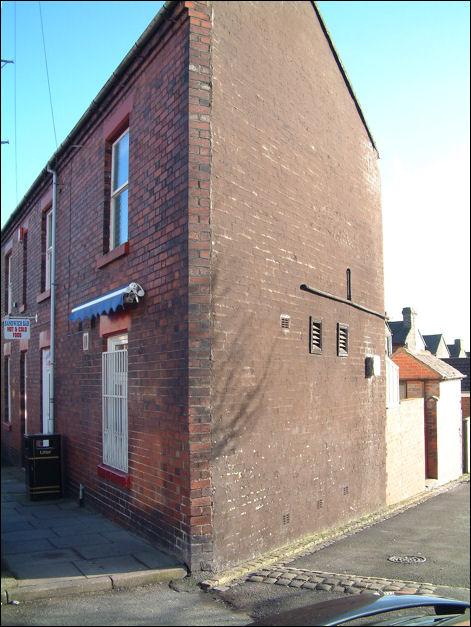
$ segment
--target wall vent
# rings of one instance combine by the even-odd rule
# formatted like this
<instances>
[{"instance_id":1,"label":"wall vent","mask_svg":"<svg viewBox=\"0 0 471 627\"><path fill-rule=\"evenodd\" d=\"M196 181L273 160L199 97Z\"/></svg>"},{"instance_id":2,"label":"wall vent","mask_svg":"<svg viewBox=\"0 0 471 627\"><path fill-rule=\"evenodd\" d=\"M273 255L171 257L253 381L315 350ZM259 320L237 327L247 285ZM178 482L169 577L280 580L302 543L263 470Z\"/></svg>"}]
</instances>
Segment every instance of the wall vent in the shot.
<instances>
[{"instance_id":1,"label":"wall vent","mask_svg":"<svg viewBox=\"0 0 471 627\"><path fill-rule=\"evenodd\" d=\"M324 505L323 499L319 499L317 502L317 509L319 509L323 508L323 503Z\"/></svg>"},{"instance_id":2,"label":"wall vent","mask_svg":"<svg viewBox=\"0 0 471 627\"><path fill-rule=\"evenodd\" d=\"M322 354L322 320L314 318L311 315L310 320L310 354Z\"/></svg>"},{"instance_id":3,"label":"wall vent","mask_svg":"<svg viewBox=\"0 0 471 627\"><path fill-rule=\"evenodd\" d=\"M284 331L288 331L290 330L290 326L291 320L290 316L284 314L280 316L280 320L281 328Z\"/></svg>"},{"instance_id":4,"label":"wall vent","mask_svg":"<svg viewBox=\"0 0 471 627\"><path fill-rule=\"evenodd\" d=\"M337 352L338 356L348 356L349 340L349 327L347 324L339 323L337 325Z\"/></svg>"},{"instance_id":5,"label":"wall vent","mask_svg":"<svg viewBox=\"0 0 471 627\"><path fill-rule=\"evenodd\" d=\"M347 300L351 301L352 300L351 283L351 269L349 268L348 267L346 271L347 285Z\"/></svg>"},{"instance_id":6,"label":"wall vent","mask_svg":"<svg viewBox=\"0 0 471 627\"><path fill-rule=\"evenodd\" d=\"M343 494L346 495L349 493L349 488L348 486L344 486L343 490Z\"/></svg>"},{"instance_id":7,"label":"wall vent","mask_svg":"<svg viewBox=\"0 0 471 627\"><path fill-rule=\"evenodd\" d=\"M283 515L283 525L285 525L289 524L290 520L290 515L291 514L287 513Z\"/></svg>"}]
</instances>

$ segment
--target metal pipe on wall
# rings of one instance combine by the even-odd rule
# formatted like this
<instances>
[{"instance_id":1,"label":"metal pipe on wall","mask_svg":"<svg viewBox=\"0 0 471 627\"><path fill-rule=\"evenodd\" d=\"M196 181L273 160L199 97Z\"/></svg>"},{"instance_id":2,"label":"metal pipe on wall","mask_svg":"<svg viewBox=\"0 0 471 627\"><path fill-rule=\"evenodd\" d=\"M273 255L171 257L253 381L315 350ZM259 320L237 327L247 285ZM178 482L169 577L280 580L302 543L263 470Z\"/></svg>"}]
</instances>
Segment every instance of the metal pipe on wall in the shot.
<instances>
[{"instance_id":1,"label":"metal pipe on wall","mask_svg":"<svg viewBox=\"0 0 471 627\"><path fill-rule=\"evenodd\" d=\"M47 171L53 175L52 205L51 234L51 257L50 280L50 351L51 371L49 395L49 410L48 433L54 433L55 429L55 388L54 384L55 380L55 307L56 285L55 267L56 245L56 208L57 196L56 192L57 186L57 172L51 168L48 163Z\"/></svg>"}]
</instances>

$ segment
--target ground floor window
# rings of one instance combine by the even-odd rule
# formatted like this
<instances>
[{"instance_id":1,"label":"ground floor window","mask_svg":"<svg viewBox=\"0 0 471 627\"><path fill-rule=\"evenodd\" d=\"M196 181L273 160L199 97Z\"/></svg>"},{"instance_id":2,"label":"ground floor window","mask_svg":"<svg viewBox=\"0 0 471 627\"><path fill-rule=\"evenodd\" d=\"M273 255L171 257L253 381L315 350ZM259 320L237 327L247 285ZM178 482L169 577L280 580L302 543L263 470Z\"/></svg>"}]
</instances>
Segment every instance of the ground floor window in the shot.
<instances>
[{"instance_id":1,"label":"ground floor window","mask_svg":"<svg viewBox=\"0 0 471 627\"><path fill-rule=\"evenodd\" d=\"M103 433L103 462L107 465L124 472L128 472L128 356L127 352L128 342L127 334L121 334L107 338L107 351L102 354L102 403Z\"/></svg>"}]
</instances>

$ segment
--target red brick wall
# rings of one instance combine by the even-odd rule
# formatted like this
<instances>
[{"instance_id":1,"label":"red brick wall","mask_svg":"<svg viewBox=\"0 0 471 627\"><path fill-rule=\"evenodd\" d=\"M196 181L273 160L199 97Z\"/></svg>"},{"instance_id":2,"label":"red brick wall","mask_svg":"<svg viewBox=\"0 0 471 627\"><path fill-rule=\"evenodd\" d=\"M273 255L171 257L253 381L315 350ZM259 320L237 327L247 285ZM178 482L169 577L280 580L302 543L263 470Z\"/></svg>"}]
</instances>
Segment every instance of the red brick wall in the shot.
<instances>
[{"instance_id":1,"label":"red brick wall","mask_svg":"<svg viewBox=\"0 0 471 627\"><path fill-rule=\"evenodd\" d=\"M411 379L416 380L435 379L439 380L440 376L420 362L415 359L410 355L404 352L403 353L400 349L391 355L391 359L400 367L400 380L409 380Z\"/></svg>"},{"instance_id":2,"label":"red brick wall","mask_svg":"<svg viewBox=\"0 0 471 627\"><path fill-rule=\"evenodd\" d=\"M56 359L56 431L63 435L67 487L73 495L83 483L86 501L138 532L150 535L196 570L217 569L369 511L385 503L385 375L365 378L365 356L384 353L384 321L367 313L299 290L303 282L345 299L347 267L352 271L352 300L380 313L384 311L380 193L376 154L310 2L272 3L187 2L169 4L173 20L163 20L160 28L72 140L79 148L67 150L58 161ZM108 331L122 326L129 334L129 475L125 479L98 470L102 460L101 423L101 359ZM41 294L41 215L50 200L51 177L39 180L22 215L28 216L28 314L39 313L28 346L28 411L30 431L41 431L41 343L49 329L49 297ZM130 129L129 242L122 256L106 255L108 137L127 115ZM72 307L131 281L138 281L147 293L138 305L128 308L130 316L72 323L68 319ZM309 354L309 316L323 319L323 354ZM336 356L336 323L349 324L350 342L348 357ZM18 458L21 430L17 417L2 445ZM22 253L13 231L2 234L2 248L12 239L12 259L17 265ZM18 382L19 345L11 346L15 390ZM290 315L290 330L280 328L280 315ZM82 332L89 332L89 351L82 351ZM19 399L15 391L14 413L19 416Z\"/></svg>"},{"instance_id":3,"label":"red brick wall","mask_svg":"<svg viewBox=\"0 0 471 627\"><path fill-rule=\"evenodd\" d=\"M188 202L188 253L189 265L188 288L188 321L189 327L188 370L189 381L188 398L189 443L188 447L190 474L189 498L186 503L189 510L187 532L191 546L190 568L194 571L211 569L213 556L211 466L211 441L210 378L211 366L210 331L211 275L210 178L211 174L210 133L211 72L210 67L211 15L207 2L187 2L190 25L189 58L189 159Z\"/></svg>"},{"instance_id":4,"label":"red brick wall","mask_svg":"<svg viewBox=\"0 0 471 627\"><path fill-rule=\"evenodd\" d=\"M29 212L24 216L7 232L2 233L2 288L4 288L5 264L5 252L11 249L12 279L12 298L14 305L12 315L16 317L30 316L30 339L23 342L13 341L5 342L2 334L2 354L4 359L6 351L10 353L11 367L11 386L12 390L11 407L12 420L9 426L5 424L5 369L2 361L2 452L13 462L17 464L22 463L23 447L23 435L26 431L31 434L42 432L41 415L41 349L49 346L50 300L47 293L42 293L42 267L41 260L42 250L43 212L50 207L52 196L51 189L40 181ZM20 394L20 364L22 351L26 354L27 382L26 400L27 406L27 423L24 423L24 401ZM27 237L20 241L18 237L18 229L21 225ZM6 311L5 290L2 289L2 313ZM23 272L25 260L25 245L26 253L27 275ZM37 323L33 318L37 314Z\"/></svg>"},{"instance_id":5,"label":"red brick wall","mask_svg":"<svg viewBox=\"0 0 471 627\"><path fill-rule=\"evenodd\" d=\"M85 486L85 501L139 532L146 533L187 561L190 550L190 461L188 453L188 217L188 141L189 135L188 16L177 2L172 9L175 22L165 20L157 34L143 45L140 58L131 66L73 142L82 147L69 150L56 164L59 182L57 201L56 399L56 431L63 436L67 488L76 495L80 483ZM68 319L72 307L132 281L138 281L147 293L138 305L131 307L127 327L129 344L129 488L97 471L102 461L101 420L101 354L107 343L101 326L96 320L72 323ZM49 328L49 299L35 302L40 288L41 195L51 192L50 176L30 197L28 209L28 314L38 312L38 323L33 326L28 352L28 412L30 431L41 431L41 388L39 334ZM106 264L106 213L108 180L105 171L109 156L106 140L128 114L130 135L129 208L129 252ZM15 425L6 435L5 448L18 450L19 431ZM89 351L82 351L82 333L89 332ZM19 357L16 345L12 354L16 382ZM15 264L20 253L20 245L14 242ZM18 398L14 398L14 412L18 414Z\"/></svg>"},{"instance_id":6,"label":"red brick wall","mask_svg":"<svg viewBox=\"0 0 471 627\"><path fill-rule=\"evenodd\" d=\"M379 318L299 290L304 283L346 299L346 269L351 268L353 301L383 313L383 268L379 179L375 152L338 68L311 3L221 2L213 3L212 219L212 443L216 568L221 568L374 509L385 503L385 367L380 377L365 379L365 355L384 354L384 322ZM309 354L309 316L323 318L323 355ZM350 324L350 351L347 358L336 357L336 322ZM291 316L291 330L281 330L280 315Z\"/></svg>"},{"instance_id":7,"label":"red brick wall","mask_svg":"<svg viewBox=\"0 0 471 627\"><path fill-rule=\"evenodd\" d=\"M462 394L461 399L462 414L463 418L471 416L470 415L470 397L468 392L468 395L466 395Z\"/></svg>"}]
</instances>

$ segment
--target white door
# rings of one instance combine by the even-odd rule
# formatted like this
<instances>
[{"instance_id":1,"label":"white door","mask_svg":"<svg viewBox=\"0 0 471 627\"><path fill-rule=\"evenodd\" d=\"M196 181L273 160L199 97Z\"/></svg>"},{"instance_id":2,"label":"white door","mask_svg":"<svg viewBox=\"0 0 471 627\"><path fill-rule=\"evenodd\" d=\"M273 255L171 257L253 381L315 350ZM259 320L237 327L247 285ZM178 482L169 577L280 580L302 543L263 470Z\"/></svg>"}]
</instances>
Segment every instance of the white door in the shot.
<instances>
[{"instance_id":1,"label":"white door","mask_svg":"<svg viewBox=\"0 0 471 627\"><path fill-rule=\"evenodd\" d=\"M53 427L51 417L51 410L50 406L51 394L51 380L52 374L50 349L42 349L42 426L42 433L49 434L53 433Z\"/></svg>"}]
</instances>

